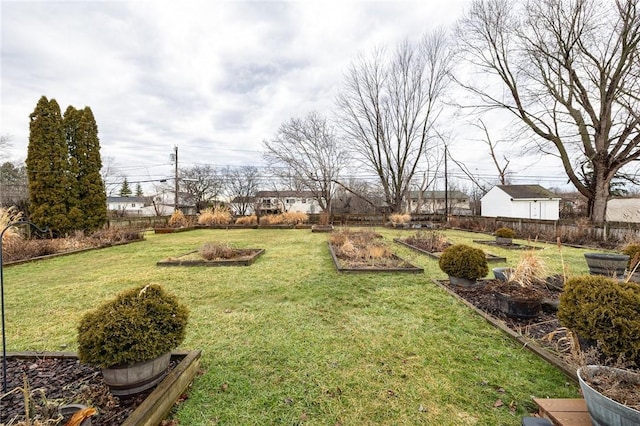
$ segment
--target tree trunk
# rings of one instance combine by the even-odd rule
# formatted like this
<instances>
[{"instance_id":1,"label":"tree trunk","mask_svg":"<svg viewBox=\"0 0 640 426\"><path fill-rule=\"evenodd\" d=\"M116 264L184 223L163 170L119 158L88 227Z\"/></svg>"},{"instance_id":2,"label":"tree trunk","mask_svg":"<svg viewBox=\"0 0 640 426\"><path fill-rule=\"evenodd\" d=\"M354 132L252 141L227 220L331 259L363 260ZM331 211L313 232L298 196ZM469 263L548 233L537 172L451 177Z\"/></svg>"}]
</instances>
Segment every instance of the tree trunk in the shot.
<instances>
[{"instance_id":1,"label":"tree trunk","mask_svg":"<svg viewBox=\"0 0 640 426\"><path fill-rule=\"evenodd\" d=\"M604 176L599 176L596 178L594 196L592 202L592 206L590 214L590 220L594 222L604 222L606 219L606 209L609 196L609 189L610 179L608 179Z\"/></svg>"}]
</instances>

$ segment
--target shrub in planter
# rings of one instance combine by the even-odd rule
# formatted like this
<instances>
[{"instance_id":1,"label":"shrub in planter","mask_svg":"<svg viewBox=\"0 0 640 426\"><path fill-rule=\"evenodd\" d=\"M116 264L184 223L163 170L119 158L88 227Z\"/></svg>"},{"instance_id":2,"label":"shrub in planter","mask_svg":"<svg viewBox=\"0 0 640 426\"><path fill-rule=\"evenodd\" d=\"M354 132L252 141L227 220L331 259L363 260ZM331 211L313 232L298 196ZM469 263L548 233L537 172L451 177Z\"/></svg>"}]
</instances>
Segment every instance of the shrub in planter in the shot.
<instances>
[{"instance_id":1,"label":"shrub in planter","mask_svg":"<svg viewBox=\"0 0 640 426\"><path fill-rule=\"evenodd\" d=\"M558 311L558 317L561 323L584 339L596 341L605 356L616 359L622 357L640 367L640 285L633 283L626 283L602 276L580 276L568 280L565 285L560 300Z\"/></svg>"},{"instance_id":2,"label":"shrub in planter","mask_svg":"<svg viewBox=\"0 0 640 426\"><path fill-rule=\"evenodd\" d=\"M510 228L504 227L503 227L496 229L495 234L496 238L497 237L510 239L515 238L516 234L514 230Z\"/></svg>"},{"instance_id":3,"label":"shrub in planter","mask_svg":"<svg viewBox=\"0 0 640 426\"><path fill-rule=\"evenodd\" d=\"M188 309L173 295L165 291L161 286L152 284L127 290L119 294L113 299L84 314L81 319L78 330L78 357L81 362L105 368L121 365L129 365L153 359L170 351L180 345L185 336L185 330L188 318Z\"/></svg>"},{"instance_id":4,"label":"shrub in planter","mask_svg":"<svg viewBox=\"0 0 640 426\"><path fill-rule=\"evenodd\" d=\"M485 253L481 250L464 244L458 244L446 248L442 253L439 260L439 268L450 276L472 280L476 280L485 276L488 272L488 266Z\"/></svg>"}]
</instances>

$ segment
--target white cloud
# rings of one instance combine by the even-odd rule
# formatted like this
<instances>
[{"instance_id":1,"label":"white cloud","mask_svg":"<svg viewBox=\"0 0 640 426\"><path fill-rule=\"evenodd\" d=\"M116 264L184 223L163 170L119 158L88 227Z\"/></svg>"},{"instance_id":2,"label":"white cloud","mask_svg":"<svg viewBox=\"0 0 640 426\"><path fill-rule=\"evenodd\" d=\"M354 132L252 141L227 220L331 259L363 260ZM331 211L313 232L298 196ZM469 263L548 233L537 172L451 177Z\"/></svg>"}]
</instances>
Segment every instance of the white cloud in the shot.
<instances>
[{"instance_id":1,"label":"white cloud","mask_svg":"<svg viewBox=\"0 0 640 426\"><path fill-rule=\"evenodd\" d=\"M371 2L341 1L275 2L253 1L208 1L34 2L2 1L0 8L2 32L1 99L1 134L13 136L12 158L25 159L28 140L28 117L41 95L55 98L63 110L69 105L92 108L98 124L103 156L111 156L132 181L171 175L169 155L178 144L182 164L208 163L216 165L262 164L262 141L273 136L279 125L290 118L315 110L330 115L347 66L358 53L367 53L377 46L392 47L404 38L416 39L429 29L454 23L470 0L440 1L430 0Z\"/></svg>"}]
</instances>

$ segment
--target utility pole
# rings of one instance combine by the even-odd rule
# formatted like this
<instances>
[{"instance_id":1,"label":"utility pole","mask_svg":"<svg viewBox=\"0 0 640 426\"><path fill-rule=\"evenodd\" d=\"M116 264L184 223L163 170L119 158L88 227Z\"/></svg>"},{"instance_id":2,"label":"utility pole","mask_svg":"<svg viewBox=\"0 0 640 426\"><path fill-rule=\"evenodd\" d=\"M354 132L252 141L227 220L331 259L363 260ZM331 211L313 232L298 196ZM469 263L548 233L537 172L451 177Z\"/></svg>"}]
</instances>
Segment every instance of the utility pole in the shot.
<instances>
[{"instance_id":1,"label":"utility pole","mask_svg":"<svg viewBox=\"0 0 640 426\"><path fill-rule=\"evenodd\" d=\"M448 222L449 214L448 191L448 180L447 157L447 146L445 141L444 158L444 178L445 194L444 192L445 198L445 222Z\"/></svg>"},{"instance_id":2,"label":"utility pole","mask_svg":"<svg viewBox=\"0 0 640 426\"><path fill-rule=\"evenodd\" d=\"M175 182L174 204L174 211L178 211L178 202L179 186L178 165L178 148L177 144L174 148L175 171L175 178L174 176Z\"/></svg>"}]
</instances>

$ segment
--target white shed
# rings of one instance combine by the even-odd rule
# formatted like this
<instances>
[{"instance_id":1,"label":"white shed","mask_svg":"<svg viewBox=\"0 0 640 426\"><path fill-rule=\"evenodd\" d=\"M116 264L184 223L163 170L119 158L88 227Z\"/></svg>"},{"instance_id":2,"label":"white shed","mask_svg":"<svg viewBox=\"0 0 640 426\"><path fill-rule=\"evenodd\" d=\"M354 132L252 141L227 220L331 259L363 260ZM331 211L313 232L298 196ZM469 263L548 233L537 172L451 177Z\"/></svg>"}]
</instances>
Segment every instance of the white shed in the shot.
<instances>
[{"instance_id":1,"label":"white shed","mask_svg":"<svg viewBox=\"0 0 640 426\"><path fill-rule=\"evenodd\" d=\"M481 206L482 216L489 217L506 217L530 219L559 220L559 206L560 198L555 194L539 185L495 185L481 200Z\"/></svg>"}]
</instances>

